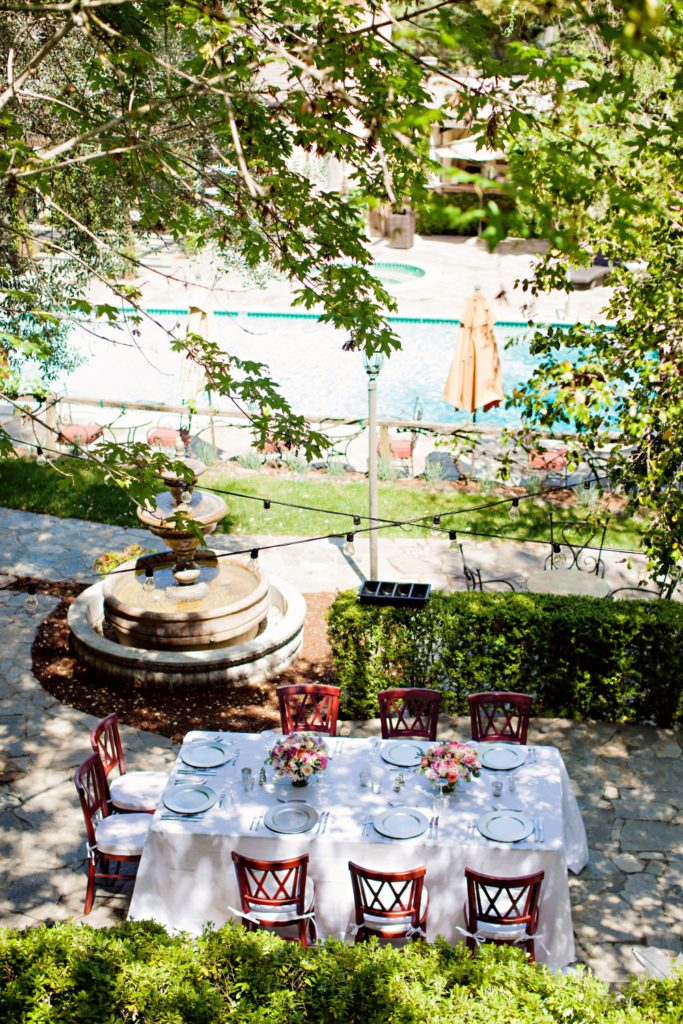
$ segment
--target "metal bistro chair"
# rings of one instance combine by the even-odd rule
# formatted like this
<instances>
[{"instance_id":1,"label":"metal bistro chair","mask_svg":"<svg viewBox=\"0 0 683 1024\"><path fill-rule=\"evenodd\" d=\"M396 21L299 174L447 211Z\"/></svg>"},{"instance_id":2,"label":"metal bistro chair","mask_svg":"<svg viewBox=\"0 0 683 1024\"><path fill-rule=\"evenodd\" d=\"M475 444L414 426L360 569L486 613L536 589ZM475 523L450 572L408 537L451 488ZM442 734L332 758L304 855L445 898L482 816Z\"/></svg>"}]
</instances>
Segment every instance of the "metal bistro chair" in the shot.
<instances>
[{"instance_id":1,"label":"metal bistro chair","mask_svg":"<svg viewBox=\"0 0 683 1024\"><path fill-rule=\"evenodd\" d=\"M413 941L426 937L426 926L429 902L428 890L424 883L426 870L424 866L403 872L383 872L364 868L350 861L349 866L354 896L355 916L355 942L363 942L374 936L389 940L406 939Z\"/></svg>"},{"instance_id":2,"label":"metal bistro chair","mask_svg":"<svg viewBox=\"0 0 683 1024\"><path fill-rule=\"evenodd\" d=\"M545 561L545 568L552 570L566 569L592 573L604 579L605 565L601 557L608 523L607 518L601 521L581 520L566 521L556 519L551 513L550 518L550 534L551 550Z\"/></svg>"},{"instance_id":3,"label":"metal bistro chair","mask_svg":"<svg viewBox=\"0 0 683 1024\"><path fill-rule=\"evenodd\" d=\"M84 911L85 916L91 912L98 880L132 880L130 876L111 869L111 865L117 865L122 862L139 862L152 820L150 814L112 814L110 808L110 795L102 763L98 754L92 754L76 770L74 778L86 824L88 877Z\"/></svg>"},{"instance_id":4,"label":"metal bistro chair","mask_svg":"<svg viewBox=\"0 0 683 1024\"><path fill-rule=\"evenodd\" d=\"M535 961L535 937L538 927L540 893L544 875L543 871L515 878L489 876L466 868L467 900L465 907L466 939L468 947L474 951L481 942L518 945L526 949L531 961Z\"/></svg>"},{"instance_id":5,"label":"metal bistro chair","mask_svg":"<svg viewBox=\"0 0 683 1024\"><path fill-rule=\"evenodd\" d=\"M397 688L378 692L378 697L382 739L421 737L435 742L437 730L441 699L441 691L423 688Z\"/></svg>"},{"instance_id":6,"label":"metal bistro chair","mask_svg":"<svg viewBox=\"0 0 683 1024\"><path fill-rule=\"evenodd\" d=\"M113 712L100 721L91 731L90 740L93 750L100 758L107 782L113 808L125 812L145 812L153 814L157 807L168 782L168 775L162 772L152 771L138 771L127 774L118 723L118 716ZM119 773L112 777L113 772Z\"/></svg>"},{"instance_id":7,"label":"metal bistro chair","mask_svg":"<svg viewBox=\"0 0 683 1024\"><path fill-rule=\"evenodd\" d=\"M295 684L276 688L279 705L283 735L299 731L310 731L335 736L339 709L339 703L341 691L340 687L312 684Z\"/></svg>"},{"instance_id":8,"label":"metal bistro chair","mask_svg":"<svg viewBox=\"0 0 683 1024\"><path fill-rule=\"evenodd\" d=\"M308 854L286 860L266 861L251 859L233 851L232 857L235 867L241 903L241 911L229 908L241 918L247 930L253 931L258 927L278 930L290 928L296 930L296 938L305 947L316 941L317 935L315 920L315 887L313 881L307 876ZM293 938L284 934L283 938Z\"/></svg>"},{"instance_id":9,"label":"metal bistro chair","mask_svg":"<svg viewBox=\"0 0 683 1024\"><path fill-rule=\"evenodd\" d=\"M526 744L529 720L532 704L532 696L511 692L482 692L468 695L470 714L472 739L479 742L502 741L507 743Z\"/></svg>"},{"instance_id":10,"label":"metal bistro chair","mask_svg":"<svg viewBox=\"0 0 683 1024\"><path fill-rule=\"evenodd\" d=\"M461 555L466 586L467 591L478 591L483 592L485 588L491 585L501 585L514 593L516 588L511 580L503 578L487 579L482 580L481 571L478 567L472 567L467 562L462 544L458 543Z\"/></svg>"}]
</instances>

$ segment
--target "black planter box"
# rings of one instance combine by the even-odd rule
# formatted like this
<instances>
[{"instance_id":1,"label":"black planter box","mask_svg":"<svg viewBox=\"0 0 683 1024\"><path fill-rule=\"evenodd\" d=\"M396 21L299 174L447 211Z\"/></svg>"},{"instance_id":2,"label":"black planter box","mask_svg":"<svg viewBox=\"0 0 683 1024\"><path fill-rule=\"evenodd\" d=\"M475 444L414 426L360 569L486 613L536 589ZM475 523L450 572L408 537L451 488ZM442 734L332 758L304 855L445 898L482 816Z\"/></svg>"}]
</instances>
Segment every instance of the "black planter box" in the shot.
<instances>
[{"instance_id":1,"label":"black planter box","mask_svg":"<svg viewBox=\"0 0 683 1024\"><path fill-rule=\"evenodd\" d=\"M359 589L359 603L364 604L370 604L380 606L393 606L417 608L423 608L430 597L431 588L430 584L366 580Z\"/></svg>"}]
</instances>

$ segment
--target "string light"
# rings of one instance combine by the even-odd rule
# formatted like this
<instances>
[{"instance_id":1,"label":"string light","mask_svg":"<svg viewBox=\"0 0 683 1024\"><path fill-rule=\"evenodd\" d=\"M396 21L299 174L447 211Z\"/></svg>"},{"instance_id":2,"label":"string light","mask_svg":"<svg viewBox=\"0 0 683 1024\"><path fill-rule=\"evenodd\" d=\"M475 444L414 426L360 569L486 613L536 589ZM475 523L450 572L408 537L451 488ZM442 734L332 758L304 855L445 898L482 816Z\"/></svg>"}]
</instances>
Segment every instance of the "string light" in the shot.
<instances>
[{"instance_id":1,"label":"string light","mask_svg":"<svg viewBox=\"0 0 683 1024\"><path fill-rule=\"evenodd\" d=\"M359 515L355 515L354 514L353 519L354 526L360 526L361 524L361 518Z\"/></svg>"},{"instance_id":2,"label":"string light","mask_svg":"<svg viewBox=\"0 0 683 1024\"><path fill-rule=\"evenodd\" d=\"M512 499L510 508L508 513L511 520L518 520L520 517L519 498Z\"/></svg>"},{"instance_id":3,"label":"string light","mask_svg":"<svg viewBox=\"0 0 683 1024\"><path fill-rule=\"evenodd\" d=\"M154 569L150 566L145 567L145 578L142 586L144 591L151 592L155 590L156 586L154 578Z\"/></svg>"},{"instance_id":4,"label":"string light","mask_svg":"<svg viewBox=\"0 0 683 1024\"><path fill-rule=\"evenodd\" d=\"M192 500L192 492L186 489L181 492L181 501L185 504L189 505Z\"/></svg>"},{"instance_id":5,"label":"string light","mask_svg":"<svg viewBox=\"0 0 683 1024\"><path fill-rule=\"evenodd\" d=\"M259 556L259 549L255 548L250 551L250 558L253 560L257 560Z\"/></svg>"},{"instance_id":6,"label":"string light","mask_svg":"<svg viewBox=\"0 0 683 1024\"><path fill-rule=\"evenodd\" d=\"M24 604L24 608L27 614L32 615L36 613L38 609L37 587L36 584L29 584L27 588L27 595Z\"/></svg>"},{"instance_id":7,"label":"string light","mask_svg":"<svg viewBox=\"0 0 683 1024\"><path fill-rule=\"evenodd\" d=\"M353 531L346 534L346 540L343 546L343 553L351 558L355 554L354 535Z\"/></svg>"},{"instance_id":8,"label":"string light","mask_svg":"<svg viewBox=\"0 0 683 1024\"><path fill-rule=\"evenodd\" d=\"M450 549L458 549L457 532L454 530L449 530L448 534L449 538L449 545Z\"/></svg>"},{"instance_id":9,"label":"string light","mask_svg":"<svg viewBox=\"0 0 683 1024\"><path fill-rule=\"evenodd\" d=\"M271 507L271 501L267 499L263 500L263 506L264 510L269 510Z\"/></svg>"},{"instance_id":10,"label":"string light","mask_svg":"<svg viewBox=\"0 0 683 1024\"><path fill-rule=\"evenodd\" d=\"M433 525L431 533L435 536L440 537L442 532L440 528L441 516L437 514L433 516L432 521Z\"/></svg>"},{"instance_id":11,"label":"string light","mask_svg":"<svg viewBox=\"0 0 683 1024\"><path fill-rule=\"evenodd\" d=\"M44 452L43 451L42 447L38 446L36 452L36 465L43 466L47 464L48 460Z\"/></svg>"},{"instance_id":12,"label":"string light","mask_svg":"<svg viewBox=\"0 0 683 1024\"><path fill-rule=\"evenodd\" d=\"M567 563L567 555L562 550L562 549L559 543L553 543L552 564L555 569L562 569L566 567Z\"/></svg>"}]
</instances>

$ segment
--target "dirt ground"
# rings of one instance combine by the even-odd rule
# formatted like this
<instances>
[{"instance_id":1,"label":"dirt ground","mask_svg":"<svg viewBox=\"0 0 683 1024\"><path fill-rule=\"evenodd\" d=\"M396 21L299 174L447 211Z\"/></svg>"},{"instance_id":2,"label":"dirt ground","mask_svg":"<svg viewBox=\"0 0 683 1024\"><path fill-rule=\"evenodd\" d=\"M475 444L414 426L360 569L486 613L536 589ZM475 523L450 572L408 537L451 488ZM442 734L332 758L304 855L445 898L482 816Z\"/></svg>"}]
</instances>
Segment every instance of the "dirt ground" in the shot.
<instances>
[{"instance_id":1,"label":"dirt ground","mask_svg":"<svg viewBox=\"0 0 683 1024\"><path fill-rule=\"evenodd\" d=\"M84 588L76 585L51 584L25 578L16 582L13 589L24 590L30 582L37 583L38 591L62 598L60 604L38 628L32 651L34 673L45 689L61 702L98 717L115 711L125 724L158 733L179 742L190 729L222 730L251 732L274 727L280 723L274 691L277 685L306 682L335 683L335 677L327 638L325 614L335 595L331 593L304 594L307 606L302 654L286 672L261 687L226 688L222 686L161 688L105 681L100 674L78 662L71 651L66 617L70 603Z\"/></svg>"}]
</instances>

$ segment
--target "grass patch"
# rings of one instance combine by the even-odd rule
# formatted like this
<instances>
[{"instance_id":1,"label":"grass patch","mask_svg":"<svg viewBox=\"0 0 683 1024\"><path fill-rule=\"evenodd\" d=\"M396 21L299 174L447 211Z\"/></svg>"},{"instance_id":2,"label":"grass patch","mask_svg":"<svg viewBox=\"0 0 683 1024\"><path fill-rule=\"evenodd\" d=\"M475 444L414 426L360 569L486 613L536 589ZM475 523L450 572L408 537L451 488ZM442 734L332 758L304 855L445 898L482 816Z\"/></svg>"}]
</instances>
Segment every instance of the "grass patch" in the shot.
<instances>
[{"instance_id":1,"label":"grass patch","mask_svg":"<svg viewBox=\"0 0 683 1024\"><path fill-rule=\"evenodd\" d=\"M368 482L307 475L292 479L265 474L253 477L233 477L223 469L214 468L203 475L201 482L212 489L236 492L261 500L251 500L224 495L229 511L217 530L224 533L305 536L332 533L343 534L353 529L352 514L366 515L368 506ZM62 459L58 464L60 472L49 466L38 466L33 459L0 460L0 484L4 507L125 526L139 526L134 506L125 493L111 483L105 483L102 472L89 465ZM483 494L473 489L467 491L444 484L429 488L395 482L379 485L379 516L395 521L442 514L441 527L484 537L495 534L510 538L548 540L550 504L541 498L520 501L520 518L511 521L508 504L447 517L446 512L456 512L475 505L496 501L497 495ZM632 518L613 514L606 540L607 546L636 549L640 546L638 522ZM349 513L349 517L272 505L268 511L262 505L264 499ZM423 536L429 533L427 528L381 531L385 536ZM568 508L554 512L567 518L585 518L583 513Z\"/></svg>"}]
</instances>

